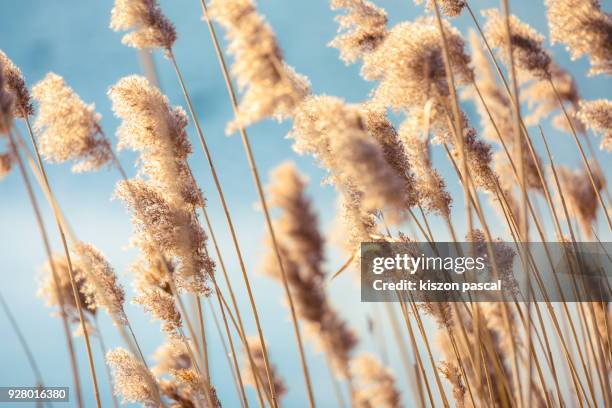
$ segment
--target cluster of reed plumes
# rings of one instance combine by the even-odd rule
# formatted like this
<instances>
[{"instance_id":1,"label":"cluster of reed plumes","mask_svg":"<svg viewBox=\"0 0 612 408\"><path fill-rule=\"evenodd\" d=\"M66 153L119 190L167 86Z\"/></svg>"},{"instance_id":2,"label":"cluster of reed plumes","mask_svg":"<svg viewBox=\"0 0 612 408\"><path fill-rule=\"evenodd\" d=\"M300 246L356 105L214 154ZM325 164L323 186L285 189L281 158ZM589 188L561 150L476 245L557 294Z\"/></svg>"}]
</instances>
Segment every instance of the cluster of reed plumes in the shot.
<instances>
[{"instance_id":1,"label":"cluster of reed plumes","mask_svg":"<svg viewBox=\"0 0 612 408\"><path fill-rule=\"evenodd\" d=\"M94 106L83 101L58 74L51 73L29 89L19 68L0 51L0 179L14 170L23 179L48 259L41 272L39 294L62 322L69 359L64 367L72 372L75 405L84 406L84 382L93 390L97 407L134 402L146 407L320 406L328 391L313 387L312 359L323 358L328 366L336 405L362 408L428 406L612 407L612 320L607 302L529 302L530 296L507 303L452 303L416 301L399 296L396 302L370 306L375 319L366 333L355 331L329 292L336 276L358 273L360 242L434 242L443 237L472 242L477 251L491 255L491 267L505 278L515 261L529 267L518 243L532 240L574 243L604 239L612 233L604 164L599 162L592 141L597 136L602 152L612 151L612 100L583 100L572 75L555 61L545 45L545 37L510 13L508 0L502 0L499 9L474 11L467 0L421 0L424 16L389 26L386 11L367 0L330 0L340 29L330 44L347 64L361 63L361 76L375 85L368 99L355 105L333 95L313 94L308 79L288 65L273 30L251 0L201 0L203 24L207 24L235 117L226 127L228 134L238 133L252 173L266 227L261 273L279 282L290 317L297 352L286 365L300 371L304 382L287 383L277 369L264 327L268 322L251 283L256 271L243 260L243 244L239 239L214 162L225 157L213 157L172 48L180 36L155 0L116 0L110 16L110 29L125 32L123 43L144 52L160 50L174 70L187 107L174 106L150 78L129 75L108 88L114 114L121 120L116 147L137 152L137 174L129 179ZM119 179L113 197L123 202L131 214L134 233L129 242L140 253L129 269L133 291L124 290L111 263L92 244L80 241L60 207L46 169L48 163L73 162L73 172L116 170ZM288 136L297 155L309 155L328 173L324 182L334 187L338 197L338 229L333 235L345 250L345 258L329 263L326 238L306 189L308 181L290 161L272 170L268 187L264 186L248 137L248 126L271 118L292 124ZM588 75L612 76L612 16L595 0L545 0L551 41L565 44L573 59L586 56L592 65ZM126 301L139 305L159 323L165 339L153 356L144 356L125 308ZM575 142L576 169L556 162L548 147L549 138L538 125L547 119ZM54 254L33 183L37 181L51 207L63 250ZM219 247L206 203L219 199L232 247ZM434 148L444 154L464 192L454 197L432 158ZM206 161L216 190L205 198L187 159ZM97 316L107 312L125 344L107 351ZM212 350L204 310L213 315L223 350ZM505 227L506 248L491 253L492 225ZM473 20L468 42L453 25L453 18L465 13ZM76 336L83 336L90 376L79 373ZM211 358L224 354L231 374L221 378L210 370ZM474 128L462 108L473 102L482 122ZM367 337L378 338L387 334L394 339L366 351ZM95 363L92 348L98 343L106 356L105 368ZM192 121L201 151L192 146L186 127ZM239 307L235 288L246 289L248 307ZM292 389L304 394L304 402L283 401ZM233 383L235 395L217 393L217 385ZM101 381L111 381L113 397L100 394ZM530 284L546 291L532 266ZM45 385L34 358L30 359L39 386ZM238 271L226 270L229 258L237 259ZM397 126L386 116L391 110L399 118ZM397 366L389 366L389 353L398 358ZM392 370L403 368L403 381ZM390 325L383 329L383 310ZM536 152L534 141L546 148Z\"/></svg>"}]
</instances>

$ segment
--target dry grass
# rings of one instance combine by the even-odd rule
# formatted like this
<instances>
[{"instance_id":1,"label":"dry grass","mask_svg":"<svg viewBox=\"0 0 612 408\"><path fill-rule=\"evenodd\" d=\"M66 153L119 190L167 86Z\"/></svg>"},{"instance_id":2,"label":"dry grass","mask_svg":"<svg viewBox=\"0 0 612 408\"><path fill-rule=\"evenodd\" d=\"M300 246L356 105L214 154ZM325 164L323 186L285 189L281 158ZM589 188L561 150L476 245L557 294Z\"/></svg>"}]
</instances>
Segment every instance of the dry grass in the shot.
<instances>
[{"instance_id":1,"label":"dry grass","mask_svg":"<svg viewBox=\"0 0 612 408\"><path fill-rule=\"evenodd\" d=\"M325 355L339 406L359 407L447 406L595 407L612 405L611 316L607 302L550 302L552 285L545 282L531 252L521 244L532 241L576 243L611 236L610 199L602 164L595 156L588 129L601 136L601 151L612 150L612 101L582 101L576 81L553 58L542 35L512 14L508 0L501 0L499 9L482 10L483 25L467 0L421 0L425 16L389 26L387 12L368 0L332 0L329 7L338 13L339 34L329 44L346 64L361 64L361 77L374 84L371 98L355 105L327 94L313 94L308 79L287 64L273 28L250 0L199 0L234 115L226 131L239 133L266 225L262 272L280 283L290 313L296 352L285 365L301 371L303 383L287 383L273 364L262 325L272 324L256 301L267 295L253 290L254 271L243 260L244 247L259 243L240 241L217 169L173 48L179 32L155 0L115 0L109 28L124 32L123 43L140 51L160 50L174 71L188 111L172 106L158 85L151 59L145 59L147 78L134 75L119 80L108 92L114 113L120 120L117 148L137 151L138 174L129 179L93 106L86 103L54 72L30 89L18 67L0 50L0 137L7 150L0 152L0 180L16 170L21 174L48 258L39 293L62 319L78 407L84 406L81 383L88 380L78 372L73 335L83 335L97 407L110 398L99 393L91 343L98 339L114 386L113 403L132 402L148 407L220 407L225 398L242 406L295 406L283 400L292 389L302 388L310 408L318 405L323 392L314 387L316 353L309 353L306 342ZM423 242L437 253L435 225L443 225L456 244L464 235L473 251L489 257L492 272L507 282L512 263L520 263L528 275L527 294L516 294L512 302L426 302L402 293L385 305L386 317L375 307L376 327L362 334L345 319L342 304L329 293L337 276L358 270L360 242ZM74 162L73 172L95 171L112 166L120 175L114 195L131 211L134 233L129 242L140 251L130 270L135 296L125 293L112 266L94 246L80 241L60 208L44 163ZM273 171L266 191L247 133L249 126L270 118L289 123L294 152L314 157L339 196L339 234L347 256L333 261L341 270L327 271L328 246L303 177L292 163L282 163ZM596 0L546 0L551 41L565 43L573 58L589 56L592 75L610 75L612 64L612 21ZM232 240L232 252L224 252L188 159L196 160L186 129L192 121ZM555 160L540 125L545 150L538 152L529 128L549 118L574 140L581 166L575 169ZM143 354L125 309L126 299L139 306L159 323L165 339L151 360ZM64 252L54 254L30 174L34 175L52 209ZM107 352L97 317L103 311L110 316L127 349L118 347ZM226 265L230 257L237 261L251 312L245 315ZM39 387L44 383L34 355L3 298L2 303L23 346ZM390 322L395 348L377 340L380 350L367 350L367 335L377 336L384 317ZM467 14L474 26L468 52L463 34L451 24L459 14ZM445 180L432 159L432 149L439 149L455 172ZM460 97L475 103L482 129L471 126ZM407 383L397 379L386 358L399 354ZM211 358L224 353L230 376L211 370ZM222 350L211 349L208 317L212 315ZM215 384L233 381L236 395L218 396ZM500 251L490 227L506 229L506 246ZM459 181L463 195L453 197L446 186ZM35 153L31 153L18 131L24 125ZM400 116L398 128L386 116L391 109ZM218 23L228 40L224 47L213 22ZM584 268L583 260L571 258L571 268ZM542 292L543 302L532 302L537 291ZM246 332L253 325L255 337Z\"/></svg>"}]
</instances>

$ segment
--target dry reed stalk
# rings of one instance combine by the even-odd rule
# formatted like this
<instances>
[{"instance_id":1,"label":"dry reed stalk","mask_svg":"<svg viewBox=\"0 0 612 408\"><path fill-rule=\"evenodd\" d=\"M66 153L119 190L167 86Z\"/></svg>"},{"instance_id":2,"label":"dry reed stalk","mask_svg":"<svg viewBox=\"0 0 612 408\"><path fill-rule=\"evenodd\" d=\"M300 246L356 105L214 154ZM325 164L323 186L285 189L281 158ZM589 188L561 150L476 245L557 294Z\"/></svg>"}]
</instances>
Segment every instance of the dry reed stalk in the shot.
<instances>
[{"instance_id":1,"label":"dry reed stalk","mask_svg":"<svg viewBox=\"0 0 612 408\"><path fill-rule=\"evenodd\" d=\"M203 206L202 209L207 227L210 234L214 249L227 286L230 293L230 297L236 314L238 332L244 334L244 327L242 321L235 294L232 287L219 246L206 209ZM240 373L240 369L236 358L236 354L231 337L228 326L224 307L221 300L222 296L219 288L214 277L213 278L213 282L215 286L216 295L222 314L226 328L226 330L232 351L232 356L234 361L234 365L241 385L242 397L248 407L248 402L242 384L242 379ZM259 388L256 389L260 406L263 406L263 399L259 389ZM253 368L254 363L251 355L249 362ZM244 335L241 334L240 337L244 344ZM245 347L247 354L250 354L250 350Z\"/></svg>"},{"instance_id":2,"label":"dry reed stalk","mask_svg":"<svg viewBox=\"0 0 612 408\"><path fill-rule=\"evenodd\" d=\"M470 9L470 14L472 14L472 16L477 25L477 26L479 29L480 31L480 28L478 26L478 24L471 11ZM483 37L485 41L486 44L487 42L486 37L483 36ZM502 74L502 79L504 79L503 76ZM469 11L469 7L468 5L468 9ZM488 45L487 43L487 46L489 49ZM482 32L481 33L482 35ZM499 71L499 68L498 69Z\"/></svg>"},{"instance_id":3,"label":"dry reed stalk","mask_svg":"<svg viewBox=\"0 0 612 408\"><path fill-rule=\"evenodd\" d=\"M54 215L58 231L61 239L64 252L66 256L72 289L79 316L81 326L83 330L86 346L91 377L93 382L94 394L98 408L101 408L101 403L97 381L90 339L85 320L80 299L79 298L77 286L74 275L71 258L69 252L68 246L63 227L60 220L59 216L54 209ZM41 173L45 187L51 195L53 195L37 142L29 120L29 115L24 112L24 118L35 154L38 166Z\"/></svg>"},{"instance_id":4,"label":"dry reed stalk","mask_svg":"<svg viewBox=\"0 0 612 408\"><path fill-rule=\"evenodd\" d=\"M142 172L146 179L124 180L118 186L117 195L125 200L134 213L133 221L139 231L134 241L141 249L148 263L155 264L159 258L166 273L170 273L168 261L174 262L174 268L167 280L169 292L150 284L142 286L141 294L136 300L164 322L164 330L183 338L178 311L173 309L174 303L178 304L193 339L197 339L196 333L181 299L179 290L201 295L208 295L207 281L213 272L214 264L208 256L206 248L207 237L198 222L195 208L203 199L192 177L186 160L191 148L186 136L187 116L181 108L171 108L166 99L157 88L150 86L144 78L135 76L122 79L109 92L115 113L124 120L119 130L120 147L127 146L140 152L142 163ZM207 387L206 396L211 405L215 398L207 373L209 368L204 367L202 383ZM205 365L208 361L203 354L199 354ZM200 367L196 364L196 370L201 375Z\"/></svg>"},{"instance_id":5,"label":"dry reed stalk","mask_svg":"<svg viewBox=\"0 0 612 408\"><path fill-rule=\"evenodd\" d=\"M519 143L516 144L515 155L518 161L518 170L520 183L522 202L520 209L520 218L521 224L519 228L521 240L528 241L527 206L528 196L525 181L525 169L523 155L523 145L520 141L522 136L521 129L521 114L519 102L519 89L517 73L515 62L515 56L519 59L520 66L528 70L532 69L536 76L541 75L543 70L547 70L549 61L539 48L537 43L542 41L526 27L518 25L516 21L512 19L512 27L508 0L502 0L504 31L505 38L497 44L506 48L506 56L510 71L510 76L512 87L510 94L512 110L515 121L514 134ZM528 296L527 319L527 347L531 350L532 340L531 300ZM532 375L532 363L530 359L528 364L526 400L522 403L530 406L532 391L531 387ZM531 288L530 275L528 272L527 287ZM527 264L523 261L523 271L527 270ZM519 45L515 55L513 47ZM518 394L522 396L522 389Z\"/></svg>"},{"instance_id":6,"label":"dry reed stalk","mask_svg":"<svg viewBox=\"0 0 612 408\"><path fill-rule=\"evenodd\" d=\"M479 26L468 5L468 9L476 25L483 38L488 50L490 55L494 62L499 74L503 81L507 91L510 92L506 81L501 71L489 46L486 38L483 34ZM544 189L549 205L551 205L550 196L550 192L549 192L540 170L538 166L538 173L544 187ZM551 211L556 224L558 224L558 218L553 208L551 208ZM527 139L528 145L531 152L532 156L535 154L533 148L529 139ZM538 219L534 216L534 220L536 221L536 225L541 236L543 236L540 228L538 224ZM528 202L529 209L533 214L533 210ZM565 307L568 318L572 319ZM526 135L526 130L523 125L523 130ZM539 161L536 158L535 162L537 165ZM515 172L514 167L512 163L512 159L510 158L511 163ZM503 140L500 139L503 145Z\"/></svg>"},{"instance_id":7,"label":"dry reed stalk","mask_svg":"<svg viewBox=\"0 0 612 408\"><path fill-rule=\"evenodd\" d=\"M223 306L220 301L218 305L221 311L229 344L231 352L227 350L227 344L222 332L217 315L214 309L212 301L208 297L208 305L212 313L217 333L222 343L224 351L231 374L232 375L237 394L240 395L240 403L242 408L248 408L248 402L244 391L244 387L239 369L239 366L237 369L237 363L233 343L225 315L225 311L223 310ZM232 364L232 360L234 360L235 365ZM229 358L231 354L232 359Z\"/></svg>"},{"instance_id":8,"label":"dry reed stalk","mask_svg":"<svg viewBox=\"0 0 612 408\"><path fill-rule=\"evenodd\" d=\"M58 214L66 232L71 242L76 243L80 242L71 228L54 198L45 187L41 174L35 163L34 159L25 145L24 141L20 139L19 142L21 146L20 146L27 154L30 167L37 179L46 196L48 201ZM133 354L139 355L143 363L146 367L146 361L142 352L140 346L133 330L127 316L125 321L121 321L117 319L117 315L113 313L110 316L125 342L132 351ZM88 271L92 269L91 265L87 265L83 268ZM112 151L111 151L114 162L118 163ZM118 167L124 176L126 174L121 167ZM124 331L127 326L128 332Z\"/></svg>"},{"instance_id":9,"label":"dry reed stalk","mask_svg":"<svg viewBox=\"0 0 612 408\"><path fill-rule=\"evenodd\" d=\"M220 8L221 20L229 30L234 30L236 44L235 53L244 53L244 61L237 55L237 71L240 75L242 63L243 74L242 81L243 86L250 86L251 95L264 94L268 104L264 103L264 110L249 119L251 123L271 114L278 116L288 115L305 95L308 86L304 79L283 63L272 32L262 18L258 16L254 7L250 2L233 4L229 4L227 9ZM258 171L245 128L245 122L240 120L240 110L225 61L207 9L205 0L201 0L203 11L210 32L232 106L236 116L245 152L256 185L260 203L264 211L266 225L272 241L277 259L282 275L284 289L291 311L292 319L308 394L310 405L314 407L315 403L311 384L292 298L288 284ZM269 54L263 53L263 61L259 71L255 70L249 74L248 61L255 62L261 57L256 54L249 56L249 28L268 40ZM243 31L235 28L236 20L232 13L240 10L245 11L250 19L251 26ZM255 98L249 98L244 97L243 104L253 103ZM266 353L264 341L260 338L265 356ZM272 80L272 89L268 86Z\"/></svg>"},{"instance_id":10,"label":"dry reed stalk","mask_svg":"<svg viewBox=\"0 0 612 408\"><path fill-rule=\"evenodd\" d=\"M52 256L48 237L35 195L11 131L13 116L26 119L28 114L33 113L33 108L30 95L21 72L4 53L0 50L0 134L7 133L13 156L17 160L35 215L38 227L43 239L43 243L49 259ZM82 398L75 354L64 309L63 299L59 301L62 314L62 319L70 358L73 377L77 398L77 403L82 407ZM55 270L52 266L52 271L56 292L59 298L59 286ZM93 377L95 386L95 371Z\"/></svg>"},{"instance_id":11,"label":"dry reed stalk","mask_svg":"<svg viewBox=\"0 0 612 408\"><path fill-rule=\"evenodd\" d=\"M100 351L103 357L107 355L107 350L101 329L100 328L99 322L96 315L94 318L94 326L95 334L98 338L98 342L100 347ZM105 368L111 392L114 387L113 382L112 374L109 366L105 363ZM114 408L119 408L119 403L117 397L113 391L111 394L112 399Z\"/></svg>"},{"instance_id":12,"label":"dry reed stalk","mask_svg":"<svg viewBox=\"0 0 612 408\"><path fill-rule=\"evenodd\" d=\"M51 259L52 253L50 243L39 206L26 170L18 151L13 135L9 133L9 139L13 155L16 160L22 176L35 217L47 256L47 259ZM52 274L56 292L60 301L60 311L71 367L77 405L83 407L82 393L78 372L78 367L74 348L65 310L64 299L59 294L59 278L53 264L52 266Z\"/></svg>"},{"instance_id":13,"label":"dry reed stalk","mask_svg":"<svg viewBox=\"0 0 612 408\"><path fill-rule=\"evenodd\" d=\"M437 0L433 0L437 24L441 38L444 66L448 80L448 86L451 99L451 105L454 121L454 129L455 141L457 144L462 165L462 173L467 176L467 182L470 178L468 170L468 153L465 143L463 133L464 126L462 122L462 114L460 110L451 59L449 44L443 23L441 18L440 11ZM473 228L473 223L471 207L469 196L470 185L466 183L463 184L466 212L468 221L468 225L470 232Z\"/></svg>"},{"instance_id":14,"label":"dry reed stalk","mask_svg":"<svg viewBox=\"0 0 612 408\"><path fill-rule=\"evenodd\" d=\"M413 369L416 375L416 379L414 383L408 380L413 378L407 354L406 347L404 347L404 340L401 334L398 321L394 311L389 303L385 302L384 306L389 318L394 338L400 351L405 372L406 379L409 383L409 387L416 387L419 406L422 408L426 407L422 384L423 378L418 368ZM411 342L411 347L413 351L414 360L421 359L417 352L416 345ZM416 364L419 368L422 364L417 363Z\"/></svg>"},{"instance_id":15,"label":"dry reed stalk","mask_svg":"<svg viewBox=\"0 0 612 408\"><path fill-rule=\"evenodd\" d=\"M263 349L266 365L268 366L267 354L259 317L241 251L238 242L234 225L231 219L223 191L204 135L194 111L190 96L187 90L180 70L172 52L172 47L176 39L176 31L173 25L163 14L156 1L143 0L130 4L123 0L117 0L111 16L111 28L115 30L123 30L134 29L134 32L124 36L124 43L139 48L163 49L170 60L175 71L190 113L195 125L199 140L207 160L224 212L232 238L249 298L250 303Z\"/></svg>"}]
</instances>

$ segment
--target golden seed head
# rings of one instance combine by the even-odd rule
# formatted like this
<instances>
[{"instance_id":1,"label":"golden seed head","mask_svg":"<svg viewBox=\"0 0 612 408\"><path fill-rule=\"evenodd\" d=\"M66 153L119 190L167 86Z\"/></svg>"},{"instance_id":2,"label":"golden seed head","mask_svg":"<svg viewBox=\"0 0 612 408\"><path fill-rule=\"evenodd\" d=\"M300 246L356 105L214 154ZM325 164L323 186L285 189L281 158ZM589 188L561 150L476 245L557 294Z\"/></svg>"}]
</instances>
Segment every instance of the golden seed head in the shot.
<instances>
[{"instance_id":1,"label":"golden seed head","mask_svg":"<svg viewBox=\"0 0 612 408\"><path fill-rule=\"evenodd\" d=\"M158 404L159 398L157 389L151 389L151 384L155 384L155 379L149 370L145 367L143 363L125 349L118 348L108 352L106 356L106 363L113 369L114 377L114 390L115 394L121 396L126 403L139 403L148 408L157 408L162 406Z\"/></svg>"},{"instance_id":2,"label":"golden seed head","mask_svg":"<svg viewBox=\"0 0 612 408\"><path fill-rule=\"evenodd\" d=\"M574 60L586 55L590 58L591 67L589 75L605 74L612 75L612 15L602 10L600 2L596 0L545 0L551 41L553 44L560 43L564 44Z\"/></svg>"},{"instance_id":3,"label":"golden seed head","mask_svg":"<svg viewBox=\"0 0 612 408\"><path fill-rule=\"evenodd\" d=\"M510 29L510 40L512 51L512 58L514 59L518 73L526 77L533 77L539 79L547 79L550 75L551 58L548 52L543 47L544 37L527 24L521 21L514 15L509 15ZM509 49L505 19L496 9L482 10L482 14L487 20L484 30L486 38L490 41L492 47L497 48L500 57L507 65L509 62Z\"/></svg>"},{"instance_id":4,"label":"golden seed head","mask_svg":"<svg viewBox=\"0 0 612 408\"><path fill-rule=\"evenodd\" d=\"M334 40L329 43L329 46L336 48L340 51L340 58L347 64L354 63L360 58L376 49L383 41L387 33L386 27L387 21L386 13L383 9L376 6L371 2L366 0L331 0L331 8L334 10L345 9L345 14L335 17L339 25L338 31L339 33Z\"/></svg>"},{"instance_id":5,"label":"golden seed head","mask_svg":"<svg viewBox=\"0 0 612 408\"><path fill-rule=\"evenodd\" d=\"M101 117L96 111L94 104L86 105L74 91L67 85L62 77L50 72L45 78L33 87L33 97L39 104L39 113L34 126L40 133L40 151L49 161L61 163L70 160L78 161L72 168L72 172L80 172L98 170L110 161L112 154L109 140L102 133L99 124Z\"/></svg>"},{"instance_id":6,"label":"golden seed head","mask_svg":"<svg viewBox=\"0 0 612 408\"><path fill-rule=\"evenodd\" d=\"M162 12L156 0L115 0L114 6L111 12L110 28L115 31L122 31L133 30L123 36L122 42L126 45L139 49L156 48L162 48L166 50L170 50L177 38L176 30L173 24Z\"/></svg>"},{"instance_id":7,"label":"golden seed head","mask_svg":"<svg viewBox=\"0 0 612 408\"><path fill-rule=\"evenodd\" d=\"M228 51L235 57L231 72L236 76L238 87L244 91L235 120L229 123L226 133L232 133L241 128L249 126L266 118L274 118L281 120L291 116L295 108L310 91L310 84L306 78L298 74L284 62L282 53L273 30L263 17L257 13L255 3L251 0L212 0L210 4L210 11L213 18L224 27L229 42Z\"/></svg>"},{"instance_id":8,"label":"golden seed head","mask_svg":"<svg viewBox=\"0 0 612 408\"><path fill-rule=\"evenodd\" d=\"M441 37L435 19L431 17L423 17L411 22L399 23L391 29L385 39L375 51L365 57L362 74L367 80L377 80L381 83L375 92L375 99L386 106L396 109L405 109L416 106L422 107L429 98L445 98L449 96L449 85L444 63ZM469 66L470 58L465 52L461 33L445 21L444 26L454 78L457 84L467 83L474 74Z\"/></svg>"},{"instance_id":9,"label":"golden seed head","mask_svg":"<svg viewBox=\"0 0 612 408\"><path fill-rule=\"evenodd\" d=\"M4 87L5 91L12 95L14 99L13 115L16 117L23 118L34 113L34 109L32 103L30 94L21 71L8 57L1 49L0 52L0 66L4 80Z\"/></svg>"}]
</instances>

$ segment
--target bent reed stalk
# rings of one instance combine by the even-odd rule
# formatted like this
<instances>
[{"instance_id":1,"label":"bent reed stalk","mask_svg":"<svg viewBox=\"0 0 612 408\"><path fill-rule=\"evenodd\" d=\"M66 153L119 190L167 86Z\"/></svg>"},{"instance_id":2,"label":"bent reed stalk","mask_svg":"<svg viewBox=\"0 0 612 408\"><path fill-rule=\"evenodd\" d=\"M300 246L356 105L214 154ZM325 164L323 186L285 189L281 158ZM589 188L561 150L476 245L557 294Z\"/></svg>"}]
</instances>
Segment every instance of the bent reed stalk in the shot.
<instances>
[{"instance_id":1,"label":"bent reed stalk","mask_svg":"<svg viewBox=\"0 0 612 408\"><path fill-rule=\"evenodd\" d=\"M64 231L64 229L57 213L54 209L54 215L58 231L61 239L63 250L67 260L70 279L77 309L85 340L90 371L92 379L97 408L102 408L98 384L90 338L83 312L83 308L75 279L70 253ZM28 115L26 113L24 120L26 124L32 145L33 146L39 169L41 172L46 189L52 194L47 175L39 150L37 142L29 121Z\"/></svg>"},{"instance_id":2,"label":"bent reed stalk","mask_svg":"<svg viewBox=\"0 0 612 408\"><path fill-rule=\"evenodd\" d=\"M263 210L267 229L272 242L275 254L281 273L283 286L286 298L289 304L294 332L296 339L310 406L313 408L316 406L307 362L294 302L289 286L285 269L281 256L275 232L273 227L269 209L257 167L246 131L245 126L240 122L239 129L244 149L257 191L260 204ZM206 0L201 0L202 9L211 37L215 51L224 80L233 111L236 116L238 115L238 104L236 94L233 87L221 48L218 41L206 4Z\"/></svg>"}]
</instances>

